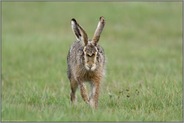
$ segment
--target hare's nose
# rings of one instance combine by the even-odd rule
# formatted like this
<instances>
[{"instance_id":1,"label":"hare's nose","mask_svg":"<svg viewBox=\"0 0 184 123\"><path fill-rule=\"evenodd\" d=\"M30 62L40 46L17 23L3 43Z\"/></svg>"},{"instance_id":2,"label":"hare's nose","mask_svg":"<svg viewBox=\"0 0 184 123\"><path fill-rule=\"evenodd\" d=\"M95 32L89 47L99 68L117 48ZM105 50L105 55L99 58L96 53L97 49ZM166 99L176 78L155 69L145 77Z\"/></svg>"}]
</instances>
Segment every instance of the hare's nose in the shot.
<instances>
[{"instance_id":1,"label":"hare's nose","mask_svg":"<svg viewBox=\"0 0 184 123\"><path fill-rule=\"evenodd\" d=\"M89 69L93 68L92 67L92 65L88 65Z\"/></svg>"}]
</instances>

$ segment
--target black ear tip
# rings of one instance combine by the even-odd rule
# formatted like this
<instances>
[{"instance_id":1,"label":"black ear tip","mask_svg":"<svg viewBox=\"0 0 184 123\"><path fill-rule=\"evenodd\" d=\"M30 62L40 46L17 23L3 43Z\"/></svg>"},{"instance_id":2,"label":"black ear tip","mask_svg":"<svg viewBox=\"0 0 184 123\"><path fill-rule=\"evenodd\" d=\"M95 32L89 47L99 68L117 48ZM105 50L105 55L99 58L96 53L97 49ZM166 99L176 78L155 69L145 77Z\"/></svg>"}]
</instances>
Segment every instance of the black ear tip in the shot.
<instances>
[{"instance_id":1,"label":"black ear tip","mask_svg":"<svg viewBox=\"0 0 184 123\"><path fill-rule=\"evenodd\" d=\"M101 16L99 20L102 22L105 22L105 20L103 16Z\"/></svg>"},{"instance_id":2,"label":"black ear tip","mask_svg":"<svg viewBox=\"0 0 184 123\"><path fill-rule=\"evenodd\" d=\"M104 17L102 15L99 19L102 20L100 19L104 19Z\"/></svg>"},{"instance_id":3,"label":"black ear tip","mask_svg":"<svg viewBox=\"0 0 184 123\"><path fill-rule=\"evenodd\" d=\"M75 22L77 21L73 18L70 20Z\"/></svg>"}]
</instances>

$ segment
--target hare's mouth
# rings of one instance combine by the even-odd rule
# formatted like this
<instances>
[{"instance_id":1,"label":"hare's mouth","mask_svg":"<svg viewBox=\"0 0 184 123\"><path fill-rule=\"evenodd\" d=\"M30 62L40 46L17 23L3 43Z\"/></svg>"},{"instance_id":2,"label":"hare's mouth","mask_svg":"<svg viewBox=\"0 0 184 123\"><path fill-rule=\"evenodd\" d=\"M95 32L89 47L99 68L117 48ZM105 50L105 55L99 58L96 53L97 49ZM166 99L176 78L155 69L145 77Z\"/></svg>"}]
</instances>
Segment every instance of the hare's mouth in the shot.
<instances>
[{"instance_id":1,"label":"hare's mouth","mask_svg":"<svg viewBox=\"0 0 184 123\"><path fill-rule=\"evenodd\" d=\"M96 64L88 65L87 63L85 66L86 70L90 71L94 71L96 68Z\"/></svg>"}]
</instances>

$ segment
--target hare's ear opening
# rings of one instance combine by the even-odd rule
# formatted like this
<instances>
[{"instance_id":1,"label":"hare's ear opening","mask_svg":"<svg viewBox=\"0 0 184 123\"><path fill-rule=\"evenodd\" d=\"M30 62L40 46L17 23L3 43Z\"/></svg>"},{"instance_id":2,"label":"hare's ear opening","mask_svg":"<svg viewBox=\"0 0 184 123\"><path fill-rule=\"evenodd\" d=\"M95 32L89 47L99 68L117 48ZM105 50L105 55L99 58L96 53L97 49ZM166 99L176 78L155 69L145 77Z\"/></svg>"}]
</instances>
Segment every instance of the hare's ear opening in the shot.
<instances>
[{"instance_id":1,"label":"hare's ear opening","mask_svg":"<svg viewBox=\"0 0 184 123\"><path fill-rule=\"evenodd\" d=\"M86 33L83 29L77 22L74 18L72 19L71 20L71 26L73 31L75 35L77 40L79 41L83 41L85 46L86 44L87 46L88 41L88 37Z\"/></svg>"},{"instance_id":2,"label":"hare's ear opening","mask_svg":"<svg viewBox=\"0 0 184 123\"><path fill-rule=\"evenodd\" d=\"M96 29L92 40L95 45L97 44L100 38L100 36L102 32L105 25L105 21L103 16L102 15L99 19L99 21Z\"/></svg>"},{"instance_id":3,"label":"hare's ear opening","mask_svg":"<svg viewBox=\"0 0 184 123\"><path fill-rule=\"evenodd\" d=\"M79 29L78 29L76 20L74 18L72 19L71 20L71 26L73 31L75 35L77 40L80 41L81 37L80 39L81 35Z\"/></svg>"}]
</instances>

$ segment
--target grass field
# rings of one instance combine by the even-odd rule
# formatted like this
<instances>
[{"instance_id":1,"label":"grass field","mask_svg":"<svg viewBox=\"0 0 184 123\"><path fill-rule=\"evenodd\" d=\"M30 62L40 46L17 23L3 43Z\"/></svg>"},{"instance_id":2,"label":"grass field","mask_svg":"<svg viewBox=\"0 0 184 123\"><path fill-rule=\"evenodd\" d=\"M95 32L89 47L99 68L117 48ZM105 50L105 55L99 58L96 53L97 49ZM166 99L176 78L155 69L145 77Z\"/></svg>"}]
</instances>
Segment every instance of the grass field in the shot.
<instances>
[{"instance_id":1,"label":"grass field","mask_svg":"<svg viewBox=\"0 0 184 123\"><path fill-rule=\"evenodd\" d=\"M104 2L85 2L87 3L79 2L77 3L71 2L4 2L2 4L2 100L2 120L5 121L182 121L182 2ZM107 59L106 72L106 77L101 84L101 87L98 110L93 110L82 101L79 91L77 92L78 98L78 106L71 106L69 96L70 90L69 81L66 74L67 69L66 58L68 50L75 38L70 26L70 19L75 17L87 32L89 37L92 37L97 24L98 20L102 14L106 20L106 24L99 43L105 50Z\"/></svg>"}]
</instances>

